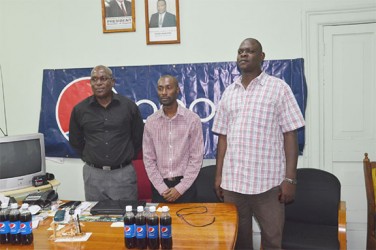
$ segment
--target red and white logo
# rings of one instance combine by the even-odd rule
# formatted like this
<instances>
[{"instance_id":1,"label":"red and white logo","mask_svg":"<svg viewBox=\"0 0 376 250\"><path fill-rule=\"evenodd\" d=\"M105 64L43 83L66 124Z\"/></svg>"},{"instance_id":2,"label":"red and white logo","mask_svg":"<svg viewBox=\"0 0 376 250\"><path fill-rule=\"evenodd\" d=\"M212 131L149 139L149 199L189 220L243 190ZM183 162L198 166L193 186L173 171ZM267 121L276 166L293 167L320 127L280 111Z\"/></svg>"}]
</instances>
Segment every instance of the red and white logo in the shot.
<instances>
[{"instance_id":1,"label":"red and white logo","mask_svg":"<svg viewBox=\"0 0 376 250\"><path fill-rule=\"evenodd\" d=\"M92 95L92 91L90 83L90 77L82 77L71 82L64 87L59 96L57 101L55 115L56 113L56 120L61 133L62 133L67 140L69 140L69 124L71 113L74 106L86 98Z\"/></svg>"}]
</instances>

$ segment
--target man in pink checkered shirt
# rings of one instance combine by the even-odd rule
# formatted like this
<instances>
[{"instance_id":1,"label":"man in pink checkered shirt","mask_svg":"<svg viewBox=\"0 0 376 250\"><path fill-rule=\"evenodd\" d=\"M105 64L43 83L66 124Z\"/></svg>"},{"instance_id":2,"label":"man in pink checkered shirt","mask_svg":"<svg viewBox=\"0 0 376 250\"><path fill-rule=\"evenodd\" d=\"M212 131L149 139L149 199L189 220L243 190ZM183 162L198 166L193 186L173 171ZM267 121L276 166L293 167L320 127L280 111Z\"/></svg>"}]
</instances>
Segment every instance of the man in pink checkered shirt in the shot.
<instances>
[{"instance_id":1,"label":"man in pink checkered shirt","mask_svg":"<svg viewBox=\"0 0 376 250\"><path fill-rule=\"evenodd\" d=\"M194 202L196 197L196 188L194 184L202 165L204 149L202 125L198 115L178 104L177 99L179 92L180 92L177 79L171 75L166 75L159 78L157 91L162 108L148 118L145 125L143 139L143 159L146 171L152 184L152 202L173 202L177 203L186 202Z\"/></svg>"},{"instance_id":2,"label":"man in pink checkered shirt","mask_svg":"<svg viewBox=\"0 0 376 250\"><path fill-rule=\"evenodd\" d=\"M304 126L304 119L290 87L282 80L269 75L262 71L261 66L265 56L260 42L252 38L247 38L240 45L237 56L237 63L242 75L236 81L225 89L218 107L212 130L218 137L215 187L217 195L225 201L235 203L239 214L239 220L236 249L253 249L252 230L252 219L254 215L260 225L262 249L282 249L282 237L284 222L284 205L294 199L296 184L296 171L298 156L297 129Z\"/></svg>"}]
</instances>

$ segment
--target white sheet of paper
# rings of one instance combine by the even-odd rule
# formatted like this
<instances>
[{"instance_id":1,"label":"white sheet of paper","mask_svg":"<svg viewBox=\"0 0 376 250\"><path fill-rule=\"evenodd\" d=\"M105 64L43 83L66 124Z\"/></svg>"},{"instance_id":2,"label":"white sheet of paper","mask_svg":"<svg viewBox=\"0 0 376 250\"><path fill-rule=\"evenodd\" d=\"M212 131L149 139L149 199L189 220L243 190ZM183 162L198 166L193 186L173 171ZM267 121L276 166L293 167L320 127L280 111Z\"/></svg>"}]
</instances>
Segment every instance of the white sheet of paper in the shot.
<instances>
[{"instance_id":1,"label":"white sheet of paper","mask_svg":"<svg viewBox=\"0 0 376 250\"><path fill-rule=\"evenodd\" d=\"M55 239L55 242L78 242L87 241L90 237L92 233L90 232L88 232L83 235L78 237L79 236L73 237L64 237Z\"/></svg>"}]
</instances>

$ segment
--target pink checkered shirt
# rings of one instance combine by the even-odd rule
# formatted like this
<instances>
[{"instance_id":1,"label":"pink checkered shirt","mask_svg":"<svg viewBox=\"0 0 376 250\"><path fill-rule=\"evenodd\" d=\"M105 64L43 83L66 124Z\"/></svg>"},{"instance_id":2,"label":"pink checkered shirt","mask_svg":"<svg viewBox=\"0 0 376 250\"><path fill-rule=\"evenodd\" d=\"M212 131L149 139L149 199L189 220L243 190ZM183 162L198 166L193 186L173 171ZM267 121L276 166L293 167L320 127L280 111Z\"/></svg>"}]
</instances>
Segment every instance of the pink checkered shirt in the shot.
<instances>
[{"instance_id":1,"label":"pink checkered shirt","mask_svg":"<svg viewBox=\"0 0 376 250\"><path fill-rule=\"evenodd\" d=\"M143 139L143 159L146 171L150 180L159 193L161 194L168 189L167 185L163 182L164 178L183 176L183 178L177 186L174 186L181 195L194 183L202 165L204 149L202 125L199 116L193 112L179 105L177 113L172 119L168 118L161 109L152 115L148 117L145 125Z\"/></svg>"},{"instance_id":2,"label":"pink checkered shirt","mask_svg":"<svg viewBox=\"0 0 376 250\"><path fill-rule=\"evenodd\" d=\"M213 133L227 135L227 149L224 160L221 188L244 194L259 194L279 185L285 177L286 165L283 133L297 129L304 126L304 119L290 87L282 80L262 72L259 76L252 81L245 90L241 82L241 78L239 78L225 90L220 101L212 129Z\"/></svg>"}]
</instances>

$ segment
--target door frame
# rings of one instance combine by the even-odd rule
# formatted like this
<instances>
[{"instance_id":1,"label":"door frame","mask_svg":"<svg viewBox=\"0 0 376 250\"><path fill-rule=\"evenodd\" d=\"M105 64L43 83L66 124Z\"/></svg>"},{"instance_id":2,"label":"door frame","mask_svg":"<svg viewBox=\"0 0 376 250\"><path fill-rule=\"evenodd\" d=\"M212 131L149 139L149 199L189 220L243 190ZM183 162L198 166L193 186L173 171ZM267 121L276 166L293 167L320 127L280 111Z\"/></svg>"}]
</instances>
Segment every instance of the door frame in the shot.
<instances>
[{"instance_id":1,"label":"door frame","mask_svg":"<svg viewBox=\"0 0 376 250\"><path fill-rule=\"evenodd\" d=\"M305 167L310 167L322 169L333 173L332 166L326 166L324 160L325 151L324 142L324 98L323 94L324 88L324 76L323 72L324 58L324 26L343 25L358 24L376 22L376 6L372 5L358 8L338 10L333 11L329 10L313 11L306 11L303 23L303 51L305 52L306 72L306 77L308 85L308 93L306 117L306 145L303 157L303 163Z\"/></svg>"}]
</instances>

